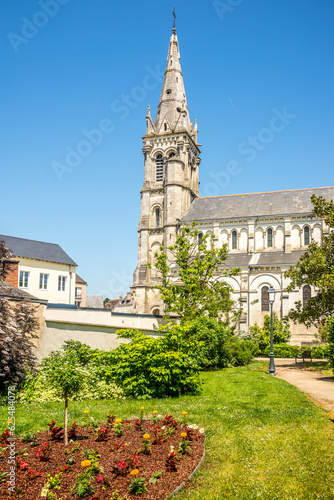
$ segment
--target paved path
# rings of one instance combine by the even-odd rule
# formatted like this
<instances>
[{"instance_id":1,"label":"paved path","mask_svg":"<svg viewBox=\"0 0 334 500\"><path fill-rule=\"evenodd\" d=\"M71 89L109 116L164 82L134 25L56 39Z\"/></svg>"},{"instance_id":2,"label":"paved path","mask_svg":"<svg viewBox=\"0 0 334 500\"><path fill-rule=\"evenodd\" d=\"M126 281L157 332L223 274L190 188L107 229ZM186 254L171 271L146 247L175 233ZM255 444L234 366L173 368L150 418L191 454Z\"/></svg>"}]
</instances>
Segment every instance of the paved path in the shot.
<instances>
[{"instance_id":1,"label":"paved path","mask_svg":"<svg viewBox=\"0 0 334 500\"><path fill-rule=\"evenodd\" d=\"M320 373L304 369L302 362L295 363L294 359L283 359L275 358L276 376L285 380L307 394L323 407L334 412L334 377L328 377Z\"/></svg>"}]
</instances>

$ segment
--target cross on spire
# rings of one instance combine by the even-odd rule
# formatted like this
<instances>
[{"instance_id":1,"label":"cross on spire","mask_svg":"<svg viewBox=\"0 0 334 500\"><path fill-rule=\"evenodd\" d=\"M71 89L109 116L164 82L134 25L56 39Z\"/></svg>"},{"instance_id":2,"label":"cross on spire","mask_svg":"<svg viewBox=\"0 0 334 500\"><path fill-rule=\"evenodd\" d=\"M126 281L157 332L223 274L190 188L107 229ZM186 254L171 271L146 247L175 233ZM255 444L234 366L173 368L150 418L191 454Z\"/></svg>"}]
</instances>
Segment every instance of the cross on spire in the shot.
<instances>
[{"instance_id":1,"label":"cross on spire","mask_svg":"<svg viewBox=\"0 0 334 500\"><path fill-rule=\"evenodd\" d=\"M173 33L176 33L176 13L175 6L174 4L173 17Z\"/></svg>"}]
</instances>

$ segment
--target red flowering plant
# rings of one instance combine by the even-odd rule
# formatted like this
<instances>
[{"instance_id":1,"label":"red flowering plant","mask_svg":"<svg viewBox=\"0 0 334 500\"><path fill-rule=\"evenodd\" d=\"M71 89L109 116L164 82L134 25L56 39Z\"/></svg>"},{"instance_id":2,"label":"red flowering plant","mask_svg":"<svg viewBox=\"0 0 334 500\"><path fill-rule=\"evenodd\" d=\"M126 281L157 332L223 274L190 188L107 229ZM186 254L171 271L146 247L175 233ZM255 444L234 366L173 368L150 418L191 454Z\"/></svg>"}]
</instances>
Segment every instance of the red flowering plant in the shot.
<instances>
[{"instance_id":1,"label":"red flowering plant","mask_svg":"<svg viewBox=\"0 0 334 500\"><path fill-rule=\"evenodd\" d=\"M142 422L138 420L136 422L135 420L134 426L136 431L142 431Z\"/></svg>"},{"instance_id":2,"label":"red flowering plant","mask_svg":"<svg viewBox=\"0 0 334 500\"><path fill-rule=\"evenodd\" d=\"M40 461L45 462L50 460L50 456L52 449L52 447L50 443L45 442L45 443L42 444L40 448L36 451L34 453Z\"/></svg>"},{"instance_id":3,"label":"red flowering plant","mask_svg":"<svg viewBox=\"0 0 334 500\"><path fill-rule=\"evenodd\" d=\"M3 445L8 445L9 443L8 439L12 437L12 433L6 429L0 436L0 444Z\"/></svg>"},{"instance_id":4,"label":"red flowering plant","mask_svg":"<svg viewBox=\"0 0 334 500\"><path fill-rule=\"evenodd\" d=\"M166 441L165 434L164 436L164 431L157 425L153 426L152 425L152 429L154 434L154 439L152 440L152 444L155 445L159 445Z\"/></svg>"},{"instance_id":5,"label":"red flowering plant","mask_svg":"<svg viewBox=\"0 0 334 500\"><path fill-rule=\"evenodd\" d=\"M27 475L25 479L26 479L27 483L28 482L32 480L42 476L42 472L40 471L36 472L32 469L30 470L29 470Z\"/></svg>"},{"instance_id":6,"label":"red flowering plant","mask_svg":"<svg viewBox=\"0 0 334 500\"><path fill-rule=\"evenodd\" d=\"M110 449L111 452L120 452L125 450L125 444L120 443L116 442L115 445L114 443Z\"/></svg>"},{"instance_id":7,"label":"red flowering plant","mask_svg":"<svg viewBox=\"0 0 334 500\"><path fill-rule=\"evenodd\" d=\"M49 430L51 437L52 440L61 440L63 437L63 427L56 427L55 425L55 421L52 421L52 422L48 424Z\"/></svg>"},{"instance_id":8,"label":"red flowering plant","mask_svg":"<svg viewBox=\"0 0 334 500\"><path fill-rule=\"evenodd\" d=\"M98 428L97 431L96 441L107 441L109 437L109 428Z\"/></svg>"},{"instance_id":9,"label":"red flowering plant","mask_svg":"<svg viewBox=\"0 0 334 500\"><path fill-rule=\"evenodd\" d=\"M68 439L74 441L76 440L78 434L77 431L77 426L76 422L73 422L73 423L69 430L68 431Z\"/></svg>"},{"instance_id":10,"label":"red flowering plant","mask_svg":"<svg viewBox=\"0 0 334 500\"><path fill-rule=\"evenodd\" d=\"M163 423L164 426L170 426L174 428L178 427L177 426L177 423L173 416L171 415L166 415L164 420Z\"/></svg>"},{"instance_id":11,"label":"red flowering plant","mask_svg":"<svg viewBox=\"0 0 334 500\"><path fill-rule=\"evenodd\" d=\"M177 465L178 457L175 452L173 446L171 446L166 460L166 470L169 471L176 472L177 470Z\"/></svg>"},{"instance_id":12,"label":"red flowering plant","mask_svg":"<svg viewBox=\"0 0 334 500\"><path fill-rule=\"evenodd\" d=\"M27 462L23 462L19 461L18 463L18 467L20 471L26 471L28 467L28 463Z\"/></svg>"},{"instance_id":13,"label":"red flowering plant","mask_svg":"<svg viewBox=\"0 0 334 500\"><path fill-rule=\"evenodd\" d=\"M129 463L123 460L124 461L116 462L116 465L113 465L112 470L112 471L115 475L116 476L125 476L127 475L129 471L130 465Z\"/></svg>"}]
</instances>

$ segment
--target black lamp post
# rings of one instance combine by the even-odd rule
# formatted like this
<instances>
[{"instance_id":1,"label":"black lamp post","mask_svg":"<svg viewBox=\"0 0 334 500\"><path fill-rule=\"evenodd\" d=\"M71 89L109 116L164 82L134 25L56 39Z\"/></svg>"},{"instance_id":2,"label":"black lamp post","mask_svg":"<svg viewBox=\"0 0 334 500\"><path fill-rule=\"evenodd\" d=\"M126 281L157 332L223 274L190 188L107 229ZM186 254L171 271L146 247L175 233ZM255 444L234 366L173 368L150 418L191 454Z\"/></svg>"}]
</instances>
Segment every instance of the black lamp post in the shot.
<instances>
[{"instance_id":1,"label":"black lamp post","mask_svg":"<svg viewBox=\"0 0 334 500\"><path fill-rule=\"evenodd\" d=\"M271 349L270 350L270 357L269 374L273 376L276 376L275 369L274 357L273 344L273 305L275 300L275 296L276 290L272 287L270 287L268 291L269 303L270 303L271 319L271 328L270 345Z\"/></svg>"}]
</instances>

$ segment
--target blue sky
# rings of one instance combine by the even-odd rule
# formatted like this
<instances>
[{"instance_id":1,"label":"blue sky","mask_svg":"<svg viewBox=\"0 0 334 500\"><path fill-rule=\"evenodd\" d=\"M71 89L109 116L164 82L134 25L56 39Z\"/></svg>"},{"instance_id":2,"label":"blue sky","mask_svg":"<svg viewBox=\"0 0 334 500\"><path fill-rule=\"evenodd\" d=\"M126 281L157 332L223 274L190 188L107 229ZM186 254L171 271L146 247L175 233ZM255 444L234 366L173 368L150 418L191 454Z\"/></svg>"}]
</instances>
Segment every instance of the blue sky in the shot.
<instances>
[{"instance_id":1,"label":"blue sky","mask_svg":"<svg viewBox=\"0 0 334 500\"><path fill-rule=\"evenodd\" d=\"M1 191L0 233L59 244L79 265L78 272L88 283L88 293L100 293L111 298L125 292L131 284L137 257L137 232L140 202L139 193L143 180L142 136L145 132L145 116L148 103L155 117L172 27L173 2L148 0L119 2L100 0L3 0L0 15L0 52L3 75L0 81L1 107L0 138ZM177 28L181 52L181 60L191 120L197 119L202 150L200 172L201 196L326 186L333 185L334 89L334 4L332 0L224 0L218 1L176 0ZM87 149L87 135L93 144Z\"/></svg>"}]
</instances>

